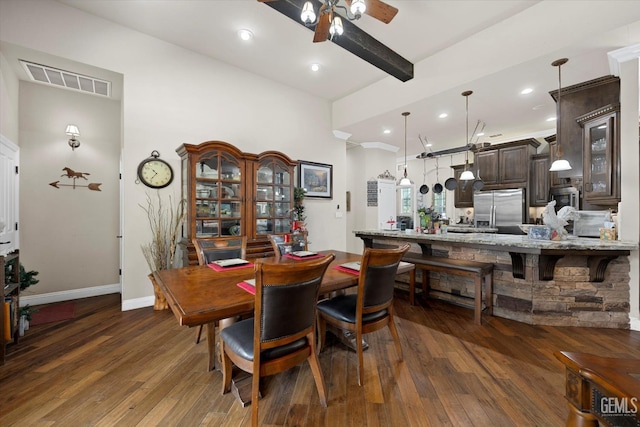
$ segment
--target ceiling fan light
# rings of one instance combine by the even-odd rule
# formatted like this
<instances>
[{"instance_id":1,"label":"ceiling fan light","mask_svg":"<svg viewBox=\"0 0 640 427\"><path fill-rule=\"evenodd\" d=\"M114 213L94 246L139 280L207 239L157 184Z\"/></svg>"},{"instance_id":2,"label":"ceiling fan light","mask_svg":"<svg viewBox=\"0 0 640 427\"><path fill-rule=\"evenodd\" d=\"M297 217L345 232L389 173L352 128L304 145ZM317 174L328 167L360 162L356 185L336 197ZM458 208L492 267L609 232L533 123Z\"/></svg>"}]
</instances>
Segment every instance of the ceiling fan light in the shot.
<instances>
[{"instance_id":1,"label":"ceiling fan light","mask_svg":"<svg viewBox=\"0 0 640 427\"><path fill-rule=\"evenodd\" d=\"M560 171L571 170L572 168L570 164L567 160L562 159L558 159L553 162L549 170L549 171L554 172Z\"/></svg>"},{"instance_id":2,"label":"ceiling fan light","mask_svg":"<svg viewBox=\"0 0 640 427\"><path fill-rule=\"evenodd\" d=\"M316 19L316 15L314 10L311 1L307 1L304 5L301 14L301 20L306 24L312 24Z\"/></svg>"},{"instance_id":3,"label":"ceiling fan light","mask_svg":"<svg viewBox=\"0 0 640 427\"><path fill-rule=\"evenodd\" d=\"M364 1L365 0L353 0L351 3L350 12L357 18L355 19L359 19L366 9L366 5Z\"/></svg>"},{"instance_id":4,"label":"ceiling fan light","mask_svg":"<svg viewBox=\"0 0 640 427\"><path fill-rule=\"evenodd\" d=\"M329 31L332 37L333 36L339 36L343 34L344 30L341 18L337 16L334 16Z\"/></svg>"}]
</instances>

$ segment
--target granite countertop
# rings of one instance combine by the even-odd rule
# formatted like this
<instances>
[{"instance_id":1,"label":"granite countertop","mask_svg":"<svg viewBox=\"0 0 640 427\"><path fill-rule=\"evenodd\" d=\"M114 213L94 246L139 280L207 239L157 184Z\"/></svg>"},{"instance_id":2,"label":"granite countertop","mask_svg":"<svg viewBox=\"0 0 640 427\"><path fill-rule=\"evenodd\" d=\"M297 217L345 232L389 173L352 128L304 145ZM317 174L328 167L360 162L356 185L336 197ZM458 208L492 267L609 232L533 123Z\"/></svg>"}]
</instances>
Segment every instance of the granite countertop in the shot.
<instances>
[{"instance_id":1,"label":"granite countertop","mask_svg":"<svg viewBox=\"0 0 640 427\"><path fill-rule=\"evenodd\" d=\"M603 240L596 238L584 238L571 236L566 240L555 241L530 239L527 235L516 235L470 232L466 233L423 234L410 230L400 231L378 230L355 230L353 234L366 236L402 239L418 242L424 241L424 243L437 242L465 243L492 246L498 246L519 247L525 249L546 249L577 250L639 250L638 242L617 240Z\"/></svg>"}]
</instances>

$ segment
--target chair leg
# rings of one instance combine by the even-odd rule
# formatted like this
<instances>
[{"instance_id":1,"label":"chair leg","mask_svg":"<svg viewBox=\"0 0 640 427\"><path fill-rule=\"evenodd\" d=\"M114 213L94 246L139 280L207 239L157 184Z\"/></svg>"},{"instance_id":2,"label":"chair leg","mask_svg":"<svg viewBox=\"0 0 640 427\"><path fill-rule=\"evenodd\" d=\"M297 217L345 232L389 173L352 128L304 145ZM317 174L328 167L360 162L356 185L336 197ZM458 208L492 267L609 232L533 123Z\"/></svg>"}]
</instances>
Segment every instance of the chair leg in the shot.
<instances>
[{"instance_id":1,"label":"chair leg","mask_svg":"<svg viewBox=\"0 0 640 427\"><path fill-rule=\"evenodd\" d=\"M315 336L310 336L309 339L311 342L311 353L308 359L316 385L321 403L323 407L327 407L327 400L325 383L321 368L319 363L318 356L316 353L313 342L316 340Z\"/></svg>"},{"instance_id":2,"label":"chair leg","mask_svg":"<svg viewBox=\"0 0 640 427\"><path fill-rule=\"evenodd\" d=\"M400 361L404 360L403 359L403 354L398 332L396 326L395 327L394 317L391 310L389 312L389 322L388 324L390 331L395 343L397 353Z\"/></svg>"},{"instance_id":3,"label":"chair leg","mask_svg":"<svg viewBox=\"0 0 640 427\"><path fill-rule=\"evenodd\" d=\"M225 351L225 345L223 340L220 340L220 349L222 360L222 372L223 376L222 389L222 394L229 393L231 386L233 365L231 360L228 356Z\"/></svg>"},{"instance_id":4,"label":"chair leg","mask_svg":"<svg viewBox=\"0 0 640 427\"><path fill-rule=\"evenodd\" d=\"M200 325L198 329L197 335L196 338L196 343L197 345L200 341L203 328L203 325Z\"/></svg>"},{"instance_id":5,"label":"chair leg","mask_svg":"<svg viewBox=\"0 0 640 427\"><path fill-rule=\"evenodd\" d=\"M363 337L361 326L356 328L356 350L358 358L358 382L359 386L362 386L364 381L364 369L362 337Z\"/></svg>"},{"instance_id":6,"label":"chair leg","mask_svg":"<svg viewBox=\"0 0 640 427\"><path fill-rule=\"evenodd\" d=\"M258 406L258 402L260 395L259 389L260 379L259 367L254 366L254 371L252 375L252 397L251 401L252 411L252 427L259 427Z\"/></svg>"},{"instance_id":7,"label":"chair leg","mask_svg":"<svg viewBox=\"0 0 640 427\"><path fill-rule=\"evenodd\" d=\"M318 314L317 324L318 334L317 338L318 342L316 353L319 354L322 350L323 349L326 336L326 322Z\"/></svg>"}]
</instances>

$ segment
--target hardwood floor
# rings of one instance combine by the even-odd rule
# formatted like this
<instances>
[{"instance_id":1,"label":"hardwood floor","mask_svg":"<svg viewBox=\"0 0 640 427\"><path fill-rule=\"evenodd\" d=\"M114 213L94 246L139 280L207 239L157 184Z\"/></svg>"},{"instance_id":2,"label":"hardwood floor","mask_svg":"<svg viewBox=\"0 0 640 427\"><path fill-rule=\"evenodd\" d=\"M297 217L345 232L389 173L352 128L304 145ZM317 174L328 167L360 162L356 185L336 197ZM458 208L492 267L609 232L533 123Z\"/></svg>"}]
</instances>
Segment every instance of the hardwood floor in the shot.
<instances>
[{"instance_id":1,"label":"hardwood floor","mask_svg":"<svg viewBox=\"0 0 640 427\"><path fill-rule=\"evenodd\" d=\"M366 336L370 347L365 353L365 385L358 387L356 355L331 338L320 357L328 393L328 409L321 406L308 364L265 379L259 413L263 426L564 426L567 408L564 396L564 367L552 356L555 350L584 352L613 357L640 358L640 332L619 330L531 326L495 317L483 319L483 326L474 326L472 310L432 300L410 307L407 293L397 290L396 319L404 351L404 362L398 362L391 336L387 329ZM221 395L221 372L206 372L206 345L194 343L194 331L179 325L171 312L146 308L121 313L119 294L77 300L75 319L31 328L17 346L10 347L6 364L0 368L0 426L157 426L250 426L250 407L242 408L231 394Z\"/></svg>"}]
</instances>

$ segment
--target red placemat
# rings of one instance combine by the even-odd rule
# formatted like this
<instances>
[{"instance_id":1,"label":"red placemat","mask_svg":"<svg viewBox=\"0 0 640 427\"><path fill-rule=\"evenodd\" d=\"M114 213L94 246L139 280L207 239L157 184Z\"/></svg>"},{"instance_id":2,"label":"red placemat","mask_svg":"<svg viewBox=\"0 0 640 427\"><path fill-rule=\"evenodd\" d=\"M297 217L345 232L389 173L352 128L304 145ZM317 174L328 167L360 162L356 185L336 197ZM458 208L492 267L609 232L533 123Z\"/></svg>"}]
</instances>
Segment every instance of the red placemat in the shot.
<instances>
[{"instance_id":1,"label":"red placemat","mask_svg":"<svg viewBox=\"0 0 640 427\"><path fill-rule=\"evenodd\" d=\"M237 283L237 286L253 295L255 295L255 286L249 283L242 281L244 282Z\"/></svg>"},{"instance_id":2,"label":"red placemat","mask_svg":"<svg viewBox=\"0 0 640 427\"><path fill-rule=\"evenodd\" d=\"M222 267L212 263L208 264L208 266L216 271L220 272L244 268L253 267L253 263L249 262L250 263L234 266L226 267Z\"/></svg>"},{"instance_id":3,"label":"red placemat","mask_svg":"<svg viewBox=\"0 0 640 427\"><path fill-rule=\"evenodd\" d=\"M355 275L359 275L359 271L358 271L340 266L334 266L333 268L337 270Z\"/></svg>"},{"instance_id":4,"label":"red placemat","mask_svg":"<svg viewBox=\"0 0 640 427\"><path fill-rule=\"evenodd\" d=\"M302 257L291 254L286 254L285 256L292 259L297 260L307 260L321 258L325 255L319 254L307 256Z\"/></svg>"}]
</instances>

